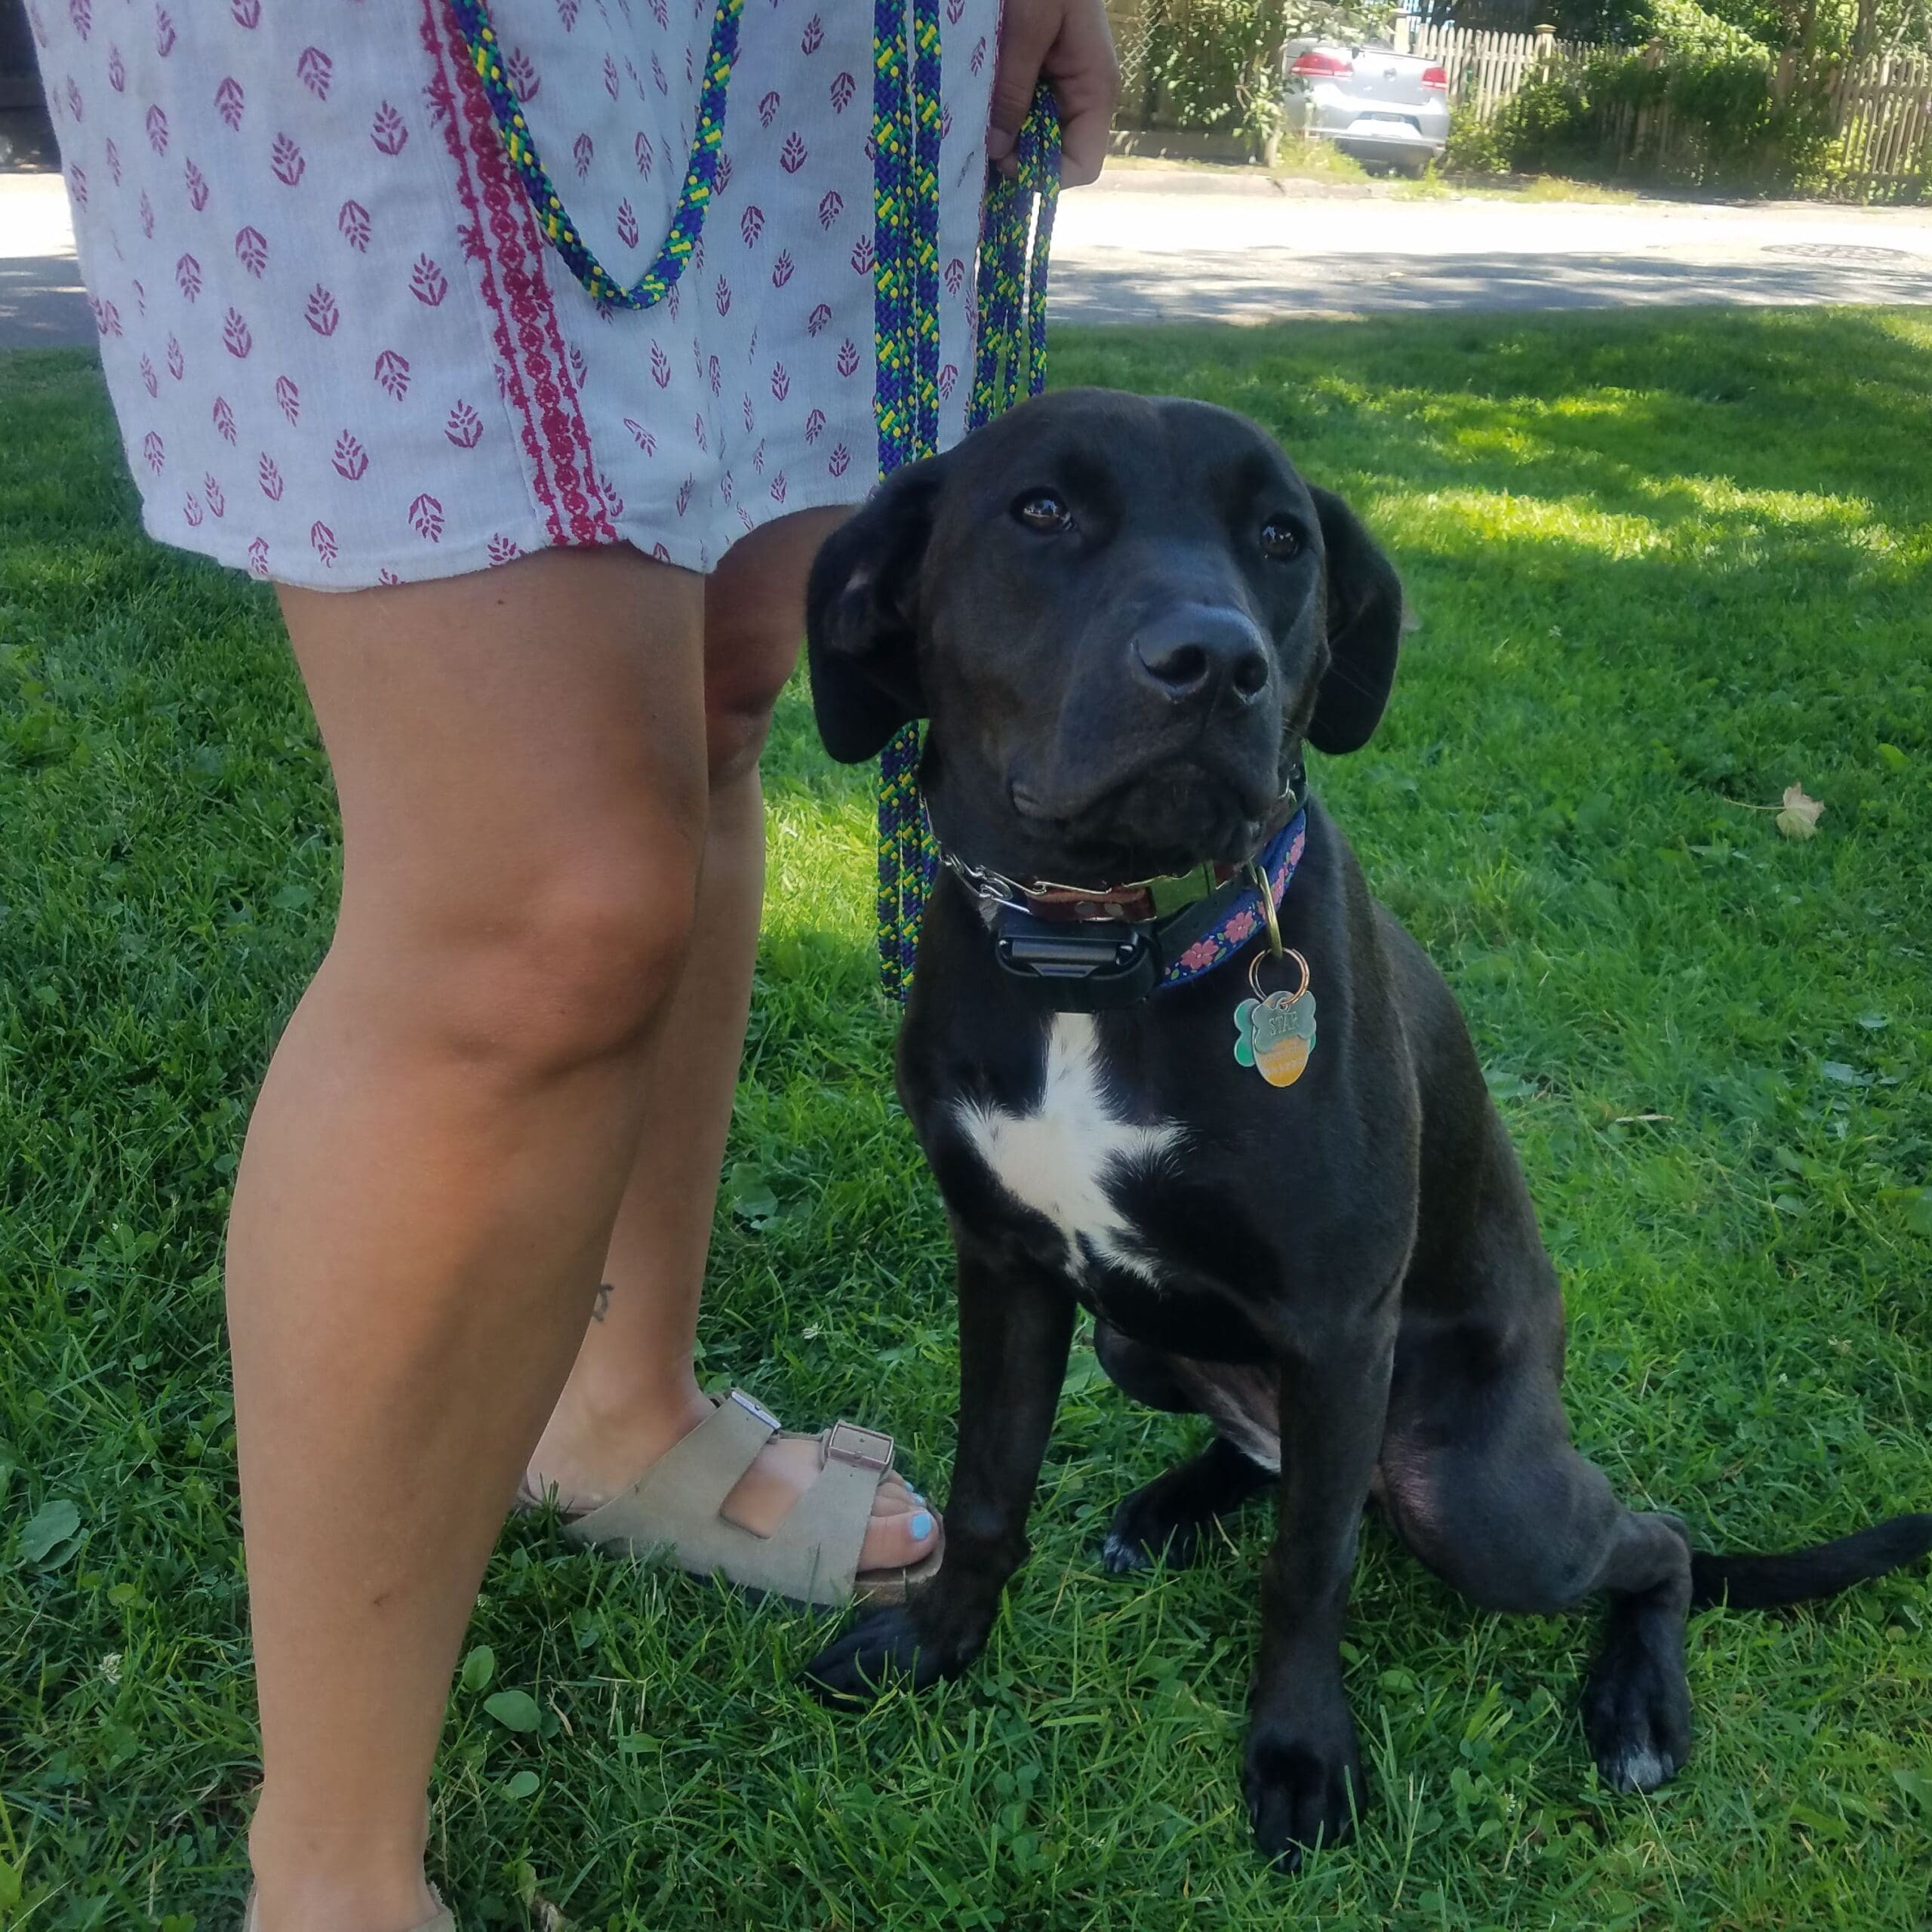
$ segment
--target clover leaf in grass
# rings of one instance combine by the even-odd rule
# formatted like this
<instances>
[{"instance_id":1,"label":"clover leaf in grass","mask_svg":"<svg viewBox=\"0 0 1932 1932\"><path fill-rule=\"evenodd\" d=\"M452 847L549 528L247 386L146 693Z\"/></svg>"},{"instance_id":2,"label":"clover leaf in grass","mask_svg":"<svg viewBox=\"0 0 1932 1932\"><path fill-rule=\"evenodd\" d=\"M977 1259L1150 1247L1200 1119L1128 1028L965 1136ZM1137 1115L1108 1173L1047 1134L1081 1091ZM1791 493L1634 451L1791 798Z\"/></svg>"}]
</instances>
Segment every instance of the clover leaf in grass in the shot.
<instances>
[{"instance_id":1,"label":"clover leaf in grass","mask_svg":"<svg viewBox=\"0 0 1932 1932\"><path fill-rule=\"evenodd\" d=\"M542 1724L542 1712L535 1700L528 1692L511 1688L494 1694L486 1700L485 1708L488 1713L508 1729L521 1735L537 1733Z\"/></svg>"},{"instance_id":2,"label":"clover leaf in grass","mask_svg":"<svg viewBox=\"0 0 1932 1932\"><path fill-rule=\"evenodd\" d=\"M1535 1084L1518 1073L1501 1069L1486 1068L1484 1071L1484 1081L1492 1097L1498 1100L1525 1099L1535 1097L1538 1091Z\"/></svg>"},{"instance_id":3,"label":"clover leaf in grass","mask_svg":"<svg viewBox=\"0 0 1932 1932\"><path fill-rule=\"evenodd\" d=\"M734 1163L726 1177L726 1191L733 1212L756 1230L761 1230L780 1216L780 1204L764 1173L750 1164L742 1161Z\"/></svg>"},{"instance_id":4,"label":"clover leaf in grass","mask_svg":"<svg viewBox=\"0 0 1932 1932\"><path fill-rule=\"evenodd\" d=\"M81 1517L76 1505L69 1499L53 1499L42 1505L23 1528L20 1540L20 1552L28 1561L43 1567L51 1567L72 1553L72 1546L81 1529Z\"/></svg>"}]
</instances>

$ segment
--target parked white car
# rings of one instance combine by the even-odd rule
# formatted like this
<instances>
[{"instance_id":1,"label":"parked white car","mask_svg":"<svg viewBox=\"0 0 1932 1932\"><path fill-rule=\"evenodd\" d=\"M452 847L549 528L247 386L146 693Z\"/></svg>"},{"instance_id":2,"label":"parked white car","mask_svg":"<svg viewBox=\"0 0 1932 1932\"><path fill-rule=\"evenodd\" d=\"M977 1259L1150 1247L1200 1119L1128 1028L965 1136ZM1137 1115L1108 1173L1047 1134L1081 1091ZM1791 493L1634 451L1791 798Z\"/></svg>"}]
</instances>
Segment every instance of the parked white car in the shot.
<instances>
[{"instance_id":1,"label":"parked white car","mask_svg":"<svg viewBox=\"0 0 1932 1932\"><path fill-rule=\"evenodd\" d=\"M1445 151L1448 130L1447 75L1441 64L1426 58L1397 52L1392 46L1303 37L1287 42L1282 54L1284 115L1291 136L1325 140L1363 162L1385 164L1417 175Z\"/></svg>"}]
</instances>

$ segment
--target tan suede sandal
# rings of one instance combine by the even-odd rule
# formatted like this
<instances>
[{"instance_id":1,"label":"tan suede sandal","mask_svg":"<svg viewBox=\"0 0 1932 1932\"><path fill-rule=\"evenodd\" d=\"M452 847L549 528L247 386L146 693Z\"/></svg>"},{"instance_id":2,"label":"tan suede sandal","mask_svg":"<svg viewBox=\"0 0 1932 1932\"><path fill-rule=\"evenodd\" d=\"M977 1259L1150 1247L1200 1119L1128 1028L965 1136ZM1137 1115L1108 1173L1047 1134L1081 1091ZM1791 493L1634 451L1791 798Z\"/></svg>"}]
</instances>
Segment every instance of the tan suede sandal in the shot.
<instances>
[{"instance_id":1,"label":"tan suede sandal","mask_svg":"<svg viewBox=\"0 0 1932 1932\"><path fill-rule=\"evenodd\" d=\"M434 1917L414 1929L414 1932L456 1932L456 1924L452 1912L447 1908L442 1908ZM241 1932L259 1932L256 1894L251 1887L246 1902ZM432 1886L431 1893L440 1905L440 1896Z\"/></svg>"},{"instance_id":2,"label":"tan suede sandal","mask_svg":"<svg viewBox=\"0 0 1932 1932\"><path fill-rule=\"evenodd\" d=\"M712 1414L667 1451L627 1491L602 1505L563 1522L564 1534L579 1544L638 1554L666 1547L681 1567L696 1575L721 1574L734 1585L806 1604L838 1608L855 1601L900 1602L937 1574L943 1557L943 1528L933 1549L915 1565L859 1572L857 1568L878 1485L892 1468L895 1447L891 1436L841 1421L812 1439L786 1434L777 1418L749 1395L735 1389L716 1400ZM729 1521L720 1513L723 1503L773 1437L817 1441L821 1472L770 1535L761 1535ZM535 1507L540 1502L526 1489L518 1499L521 1507Z\"/></svg>"}]
</instances>

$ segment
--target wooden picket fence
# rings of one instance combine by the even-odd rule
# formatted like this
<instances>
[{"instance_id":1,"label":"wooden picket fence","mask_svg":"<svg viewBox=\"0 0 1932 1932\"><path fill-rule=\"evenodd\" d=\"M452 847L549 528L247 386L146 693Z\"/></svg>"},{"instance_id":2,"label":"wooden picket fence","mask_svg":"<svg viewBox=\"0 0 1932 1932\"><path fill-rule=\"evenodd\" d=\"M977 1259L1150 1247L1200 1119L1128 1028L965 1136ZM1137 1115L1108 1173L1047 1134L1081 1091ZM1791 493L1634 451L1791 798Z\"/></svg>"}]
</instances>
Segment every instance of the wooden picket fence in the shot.
<instances>
[{"instance_id":1,"label":"wooden picket fence","mask_svg":"<svg viewBox=\"0 0 1932 1932\"><path fill-rule=\"evenodd\" d=\"M1537 67L1547 62L1580 60L1598 50L1584 44L1558 39L1549 28L1528 33L1477 31L1423 23L1404 15L1397 18L1392 35L1396 50L1431 59L1444 66L1447 75L1449 104L1470 108L1481 119L1491 119L1521 88Z\"/></svg>"},{"instance_id":2,"label":"wooden picket fence","mask_svg":"<svg viewBox=\"0 0 1932 1932\"><path fill-rule=\"evenodd\" d=\"M1833 79L1831 89L1835 127L1842 143L1840 155L1848 186L1880 199L1932 186L1932 56L1890 54L1846 64ZM1785 85L1792 83L1780 72Z\"/></svg>"},{"instance_id":3,"label":"wooden picket fence","mask_svg":"<svg viewBox=\"0 0 1932 1932\"><path fill-rule=\"evenodd\" d=\"M1832 64L1823 77L1837 151L1834 192L1847 198L1881 202L1920 198L1932 189L1932 57L1894 54ZM1667 100L1637 105L1613 103L1601 118L1605 157L1614 171L1692 183L1722 177L1725 156L1709 153L1708 131L1698 122L1675 114ZM1784 100L1815 76L1799 54L1785 54L1773 82L1774 94Z\"/></svg>"}]
</instances>

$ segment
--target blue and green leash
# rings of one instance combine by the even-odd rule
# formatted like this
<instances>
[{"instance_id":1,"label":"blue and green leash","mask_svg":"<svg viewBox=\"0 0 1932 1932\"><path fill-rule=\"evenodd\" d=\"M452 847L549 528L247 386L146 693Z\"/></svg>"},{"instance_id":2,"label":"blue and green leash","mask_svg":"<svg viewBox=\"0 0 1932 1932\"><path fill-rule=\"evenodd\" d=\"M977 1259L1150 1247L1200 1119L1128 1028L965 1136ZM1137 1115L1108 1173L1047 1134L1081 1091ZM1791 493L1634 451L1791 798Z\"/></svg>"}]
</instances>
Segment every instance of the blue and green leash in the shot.
<instances>
[{"instance_id":1,"label":"blue and green leash","mask_svg":"<svg viewBox=\"0 0 1932 1932\"><path fill-rule=\"evenodd\" d=\"M875 403L880 476L937 451L938 146L943 113L937 0L910 0L912 59L908 76L905 0L875 0L874 125L877 235L875 319L878 377ZM1022 129L1014 177L993 174L984 205L977 287L977 338L968 428L976 429L1045 384L1046 274L1059 180L1059 122L1051 93L1041 89ZM878 792L877 922L881 980L888 996L903 1003L909 992L924 909L937 859L918 783L922 734L916 722L901 728L881 753Z\"/></svg>"},{"instance_id":2,"label":"blue and green leash","mask_svg":"<svg viewBox=\"0 0 1932 1932\"><path fill-rule=\"evenodd\" d=\"M938 451L939 165L944 114L938 0L875 0L874 94L875 415L880 475ZM590 296L608 306L648 309L667 297L694 254L714 189L744 0L716 0L686 176L661 249L644 273L628 287L611 275L588 246L542 161L505 63L486 0L449 0L453 17L537 219L560 257ZM984 203L976 294L977 336L968 427L977 428L1044 385L1047 266L1059 180L1059 122L1051 92L1042 88L1020 134L1014 175L993 173ZM881 755L878 799L878 928L881 981L888 995L903 1002L909 989L921 918L937 857L918 785L921 731L909 724Z\"/></svg>"}]
</instances>

